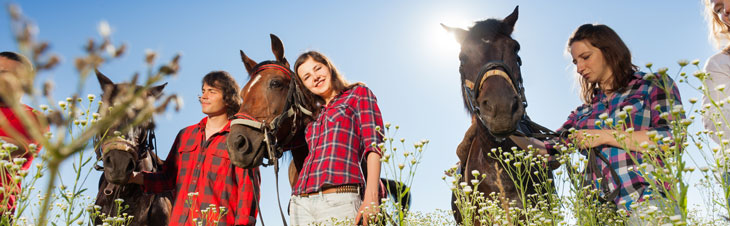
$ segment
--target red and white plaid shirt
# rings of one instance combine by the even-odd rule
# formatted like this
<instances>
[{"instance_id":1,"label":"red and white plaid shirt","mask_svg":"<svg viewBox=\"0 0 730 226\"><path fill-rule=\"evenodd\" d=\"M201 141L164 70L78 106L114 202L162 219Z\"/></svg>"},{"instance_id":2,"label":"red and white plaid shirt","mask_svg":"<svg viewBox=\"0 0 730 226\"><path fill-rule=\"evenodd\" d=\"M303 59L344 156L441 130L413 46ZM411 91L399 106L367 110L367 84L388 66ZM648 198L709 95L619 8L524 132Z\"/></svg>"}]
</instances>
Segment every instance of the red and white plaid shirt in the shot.
<instances>
[{"instance_id":1,"label":"red and white plaid shirt","mask_svg":"<svg viewBox=\"0 0 730 226\"><path fill-rule=\"evenodd\" d=\"M4 107L0 107L0 117L4 117L7 121L10 128L4 128L0 125L0 137L6 137L12 139L11 132L5 130L7 129L11 129L20 134L24 138L20 143L33 144L39 144L32 139L28 131L23 124L19 116L15 114L10 107L2 106ZM11 181L14 175L6 170L2 170L5 172L1 181L0 179L0 187L4 188L6 192L0 193L0 203L2 203L4 199L4 194L9 194L7 202L3 205L0 205L0 210L6 211L15 209L16 194L20 193L21 189L21 183L11 187L10 183L6 185L4 181ZM30 151L36 151L42 149L39 145L37 149L28 151L21 157L26 159L26 162L21 166L21 170L28 170L34 157L33 153ZM34 112L33 108L23 104L23 108L33 122L38 123L37 119L38 113ZM20 148L24 148L28 149L28 147L18 147ZM49 131L46 127L44 131ZM9 161L13 161L11 157Z\"/></svg>"},{"instance_id":2,"label":"red and white plaid shirt","mask_svg":"<svg viewBox=\"0 0 730 226\"><path fill-rule=\"evenodd\" d=\"M307 126L305 135L309 150L309 154L306 158L303 167L292 193L296 195L321 191L324 186L332 186L348 184L357 184L364 185L365 181L360 164L368 153L372 152L381 153L371 144L382 142L383 136L375 130L376 126L384 127L375 95L367 87L359 85L346 90L331 100L329 104L322 109L316 120Z\"/></svg>"},{"instance_id":3,"label":"red and white plaid shirt","mask_svg":"<svg viewBox=\"0 0 730 226\"><path fill-rule=\"evenodd\" d=\"M198 193L193 198L195 205L192 210L206 210L212 203L216 208L225 207L227 212L218 225L255 225L258 208L256 203L260 196L260 173L258 168L247 170L234 166L230 162L226 144L227 136L230 131L230 122L220 131L214 134L205 142L205 135L206 117L197 124L186 127L179 132L171 150L160 172L143 172L144 178L144 187L147 192L158 193L174 189L175 198L169 225L194 225L192 219L197 218L202 221L200 212L191 213L189 193Z\"/></svg>"}]
</instances>

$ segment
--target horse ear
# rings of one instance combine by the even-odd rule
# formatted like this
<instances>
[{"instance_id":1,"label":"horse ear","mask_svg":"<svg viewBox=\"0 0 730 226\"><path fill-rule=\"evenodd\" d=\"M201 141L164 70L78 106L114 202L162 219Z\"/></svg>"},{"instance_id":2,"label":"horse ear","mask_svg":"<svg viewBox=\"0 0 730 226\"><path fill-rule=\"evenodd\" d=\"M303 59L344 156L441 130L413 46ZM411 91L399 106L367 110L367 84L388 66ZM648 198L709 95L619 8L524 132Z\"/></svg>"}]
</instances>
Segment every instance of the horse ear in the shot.
<instances>
[{"instance_id":1,"label":"horse ear","mask_svg":"<svg viewBox=\"0 0 730 226\"><path fill-rule=\"evenodd\" d=\"M512 13L503 19L503 23L507 25L508 25L509 30L510 35L518 18L518 10L519 6L516 6Z\"/></svg>"},{"instance_id":2,"label":"horse ear","mask_svg":"<svg viewBox=\"0 0 730 226\"><path fill-rule=\"evenodd\" d=\"M113 86L114 84L111 80L97 69L95 67L95 72L100 85L102 89L102 91L106 91L107 87Z\"/></svg>"},{"instance_id":3,"label":"horse ear","mask_svg":"<svg viewBox=\"0 0 730 226\"><path fill-rule=\"evenodd\" d=\"M454 34L454 36L457 42L461 43L460 44L464 41L468 34L468 31L460 28L450 27L445 25L441 23L440 25L447 31Z\"/></svg>"},{"instance_id":4,"label":"horse ear","mask_svg":"<svg viewBox=\"0 0 730 226\"><path fill-rule=\"evenodd\" d=\"M240 50L240 53L241 57L246 69L250 76L253 76L254 71L253 70L254 68L257 64L258 63L246 56L242 50Z\"/></svg>"},{"instance_id":5,"label":"horse ear","mask_svg":"<svg viewBox=\"0 0 730 226\"><path fill-rule=\"evenodd\" d=\"M274 54L277 60L278 61L286 65L286 67L289 67L289 64L284 55L284 49L282 41L275 35L270 33L272 51Z\"/></svg>"},{"instance_id":6,"label":"horse ear","mask_svg":"<svg viewBox=\"0 0 730 226\"><path fill-rule=\"evenodd\" d=\"M156 97L154 98L158 98L162 95L162 91L168 83L167 82L161 85L152 87L149 89L150 95Z\"/></svg>"}]
</instances>

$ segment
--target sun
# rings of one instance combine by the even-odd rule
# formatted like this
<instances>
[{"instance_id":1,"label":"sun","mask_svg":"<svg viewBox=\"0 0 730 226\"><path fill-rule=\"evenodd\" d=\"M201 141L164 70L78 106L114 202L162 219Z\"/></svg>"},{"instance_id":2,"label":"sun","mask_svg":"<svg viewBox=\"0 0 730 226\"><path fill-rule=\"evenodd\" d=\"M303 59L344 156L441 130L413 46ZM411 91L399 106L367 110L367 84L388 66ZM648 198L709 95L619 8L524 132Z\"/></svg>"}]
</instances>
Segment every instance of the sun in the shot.
<instances>
[{"instance_id":1,"label":"sun","mask_svg":"<svg viewBox=\"0 0 730 226\"><path fill-rule=\"evenodd\" d=\"M466 29L473 25L473 21L453 14L448 15L442 15L428 24L429 38L429 46L438 54L458 54L460 49L460 45L455 38L453 34L445 30L440 24L442 24L451 27L456 27Z\"/></svg>"}]
</instances>

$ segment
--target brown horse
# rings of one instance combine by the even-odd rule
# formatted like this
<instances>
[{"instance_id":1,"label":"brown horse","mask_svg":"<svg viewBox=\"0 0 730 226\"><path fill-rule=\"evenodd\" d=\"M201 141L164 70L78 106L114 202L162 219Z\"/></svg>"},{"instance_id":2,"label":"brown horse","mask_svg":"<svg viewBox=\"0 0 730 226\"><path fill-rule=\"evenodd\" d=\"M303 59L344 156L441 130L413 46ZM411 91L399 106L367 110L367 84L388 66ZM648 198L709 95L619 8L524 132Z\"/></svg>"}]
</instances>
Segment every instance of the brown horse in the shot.
<instances>
[{"instance_id":1,"label":"brown horse","mask_svg":"<svg viewBox=\"0 0 730 226\"><path fill-rule=\"evenodd\" d=\"M499 194L502 187L504 197L517 201L518 207L523 208L519 192L514 182L510 180L508 171L515 172L514 165L508 164L506 169L499 163L500 175L494 165L500 161L488 155L493 148L500 148L507 153L517 145L509 139L504 139L517 131L525 133L524 122L530 122L525 113L527 102L525 98L520 68L521 60L518 54L520 47L519 43L511 37L518 14L517 6L512 13L502 20L492 19L476 22L474 26L467 30L442 25L446 30L454 34L461 47L459 58L461 64L459 69L462 85L462 95L465 106L472 116L472 125L467 132L464 139L457 149L457 154L460 160L464 183L470 181L475 178L471 173L474 169L487 176L483 183L477 189L487 195L494 192ZM529 183L526 189L528 195L539 193L533 183ZM452 209L456 211L455 216L457 223L461 223L461 216L452 202ZM544 179L530 174L532 182L541 183ZM501 185L497 184L497 176L503 181ZM533 173L536 169L523 169ZM452 201L456 200L452 194Z\"/></svg>"},{"instance_id":2,"label":"brown horse","mask_svg":"<svg viewBox=\"0 0 730 226\"><path fill-rule=\"evenodd\" d=\"M276 160L287 150L291 151L292 159L288 171L289 181L292 188L295 184L309 151L304 138L304 130L306 125L313 120L312 115L316 115L321 103L315 102L314 94L305 89L300 80L293 77L297 75L289 69L290 65L284 55L284 49L281 40L271 33L271 44L276 60L257 63L240 51L241 57L249 76L249 81L242 89L240 95L243 101L240 109L232 123L227 142L229 154L232 164L245 168L261 165L264 158L268 159L268 164L276 164ZM406 191L405 185L396 181L381 178L384 188L387 188L386 193L392 196L399 191ZM404 208L408 208L410 200L410 191L400 200Z\"/></svg>"},{"instance_id":3,"label":"brown horse","mask_svg":"<svg viewBox=\"0 0 730 226\"><path fill-rule=\"evenodd\" d=\"M134 216L130 225L167 225L172 208L171 203L172 193L154 194L145 193L141 185L126 183L132 171L156 171L160 169L162 162L154 152L154 123L151 119L133 126L130 117L121 120L115 125L109 128L106 136L98 135L95 140L97 159L102 159L104 172L99 183L99 191L94 205L101 206L101 213L105 213L109 216L117 215L117 208L116 199L124 199L122 206L130 206L122 212ZM127 83L115 84L98 70L96 74L103 91L102 98L104 105L100 107L101 116L105 118L105 109L110 106L116 106L125 96L137 91L142 87ZM159 98L166 83L149 89L142 93L142 97L139 103L153 104L148 102ZM134 104L129 108L128 115L138 115L145 104ZM95 218L95 225L103 224L99 218ZM121 133L114 134L117 130Z\"/></svg>"},{"instance_id":4,"label":"brown horse","mask_svg":"<svg viewBox=\"0 0 730 226\"><path fill-rule=\"evenodd\" d=\"M276 61L265 61L258 63L246 56L244 52L240 51L241 57L249 76L249 82L241 88L240 95L243 102L238 113L235 118L249 120L257 125L240 124L235 121L231 124L231 129L227 142L229 154L232 164L244 168L248 168L260 165L269 165L274 163L272 158L280 158L284 150L291 150L293 161L289 168L290 185L293 186L308 152L303 135L306 124L312 120L310 109L316 109L316 104L310 93L299 90L304 85L296 84L298 80L291 78L296 75L289 69L289 64L284 55L283 45L280 39L272 33L271 38L272 51L276 57ZM282 150L276 150L275 156L269 156L266 143L267 135L271 146L277 146ZM268 163L264 164L263 159L269 159Z\"/></svg>"}]
</instances>

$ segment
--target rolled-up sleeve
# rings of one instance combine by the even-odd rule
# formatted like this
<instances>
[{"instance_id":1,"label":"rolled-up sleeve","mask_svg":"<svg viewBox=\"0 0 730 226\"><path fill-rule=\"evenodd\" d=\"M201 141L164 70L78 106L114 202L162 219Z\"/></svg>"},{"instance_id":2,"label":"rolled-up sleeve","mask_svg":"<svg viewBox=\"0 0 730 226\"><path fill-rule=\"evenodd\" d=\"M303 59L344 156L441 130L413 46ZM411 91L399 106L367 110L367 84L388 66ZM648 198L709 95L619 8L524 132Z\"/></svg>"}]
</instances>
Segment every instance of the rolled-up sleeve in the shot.
<instances>
[{"instance_id":1,"label":"rolled-up sleeve","mask_svg":"<svg viewBox=\"0 0 730 226\"><path fill-rule=\"evenodd\" d=\"M363 86L359 86L354 89L355 94L359 97L356 108L356 118L360 127L360 134L364 150L361 157L362 161L370 152L374 152L381 156L382 154L379 149L373 146L372 144L382 142L383 138L382 130L384 129L381 113L377 103L377 99L370 89ZM381 128L381 131L376 131L376 127Z\"/></svg>"}]
</instances>

